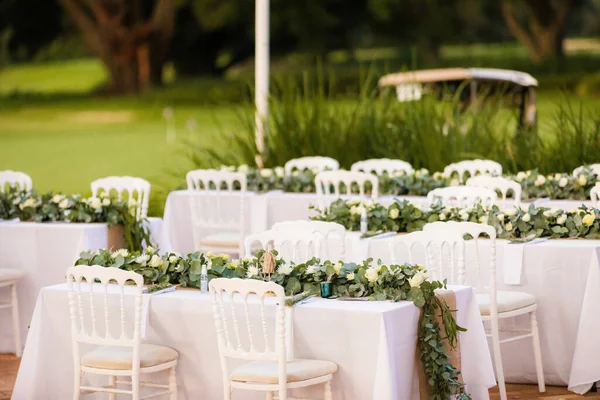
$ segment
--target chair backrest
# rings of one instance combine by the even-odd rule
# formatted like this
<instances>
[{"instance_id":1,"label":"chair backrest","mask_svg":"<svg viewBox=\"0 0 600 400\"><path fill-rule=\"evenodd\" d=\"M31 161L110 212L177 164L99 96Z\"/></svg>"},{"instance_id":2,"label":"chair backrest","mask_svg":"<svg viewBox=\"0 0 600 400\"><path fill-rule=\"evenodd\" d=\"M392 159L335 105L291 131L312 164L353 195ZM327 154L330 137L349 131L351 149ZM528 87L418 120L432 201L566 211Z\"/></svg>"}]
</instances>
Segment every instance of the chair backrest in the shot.
<instances>
[{"instance_id":1,"label":"chair backrest","mask_svg":"<svg viewBox=\"0 0 600 400\"><path fill-rule=\"evenodd\" d=\"M376 200L378 196L379 184L378 177L372 174L363 172L356 172L339 170L337 171L328 171L320 172L315 178L316 191L319 198L320 206L323 208L327 207L330 203L341 196L341 189L342 183L345 187L345 194L349 196L353 195L352 190L354 184L358 189L358 195L363 198L367 197L365 185L368 181L371 185L371 199ZM333 193L330 191L333 186Z\"/></svg>"},{"instance_id":2,"label":"chair backrest","mask_svg":"<svg viewBox=\"0 0 600 400\"><path fill-rule=\"evenodd\" d=\"M32 187L32 180L30 176L22 172L9 170L0 171L0 193L5 191L6 186L14 187L27 192L31 191Z\"/></svg>"},{"instance_id":3,"label":"chair backrest","mask_svg":"<svg viewBox=\"0 0 600 400\"><path fill-rule=\"evenodd\" d=\"M137 220L147 217L151 185L147 180L138 177L124 176L110 176L98 179L91 183L92 196L97 197L103 192L110 196L115 192L118 200L123 200L123 194L127 192L127 199L129 205L135 208Z\"/></svg>"},{"instance_id":4,"label":"chair backrest","mask_svg":"<svg viewBox=\"0 0 600 400\"><path fill-rule=\"evenodd\" d=\"M295 221L288 221L276 223L272 226L272 231L290 231L303 230L318 234L322 236L326 245L324 246L323 256L327 258L331 257L327 240L328 240L331 233L339 237L340 243L339 247L340 251L340 259L345 260L345 239L346 229L343 225L333 222L297 220Z\"/></svg>"},{"instance_id":5,"label":"chair backrest","mask_svg":"<svg viewBox=\"0 0 600 400\"><path fill-rule=\"evenodd\" d=\"M482 187L501 192L502 200L506 200L508 192L512 190L516 207L521 203L522 186L517 182L503 177L494 177L486 175L481 175L468 178L465 186Z\"/></svg>"},{"instance_id":6,"label":"chair backrest","mask_svg":"<svg viewBox=\"0 0 600 400\"><path fill-rule=\"evenodd\" d=\"M595 186L591 189L590 193L590 197L592 202L593 207L598 208L600 205L600 186Z\"/></svg>"},{"instance_id":7,"label":"chair backrest","mask_svg":"<svg viewBox=\"0 0 600 400\"><path fill-rule=\"evenodd\" d=\"M394 175L398 172L402 171L408 174L413 170L412 166L407 162L399 160L383 158L381 159L372 159L356 162L351 167L351 171L360 172L374 173L377 175L381 175L386 172L390 176Z\"/></svg>"},{"instance_id":8,"label":"chair backrest","mask_svg":"<svg viewBox=\"0 0 600 400\"><path fill-rule=\"evenodd\" d=\"M258 242L263 250L268 250L271 245L272 250L276 250L283 259L297 263L302 263L314 257L321 258L321 236L310 231L306 230L285 231L279 230L268 230L250 235L245 238L245 250L244 255L248 257L252 254L253 245Z\"/></svg>"},{"instance_id":9,"label":"chair backrest","mask_svg":"<svg viewBox=\"0 0 600 400\"><path fill-rule=\"evenodd\" d=\"M328 157L316 156L311 157L303 157L290 160L286 163L284 167L286 175L290 174L293 170L297 170L302 171L306 169L315 170L318 172L329 170L339 170L339 162L332 158Z\"/></svg>"},{"instance_id":10,"label":"chair backrest","mask_svg":"<svg viewBox=\"0 0 600 400\"><path fill-rule=\"evenodd\" d=\"M87 343L95 345L133 347L133 369L139 368L140 360L139 350L141 334L143 277L139 274L115 268L97 266L80 266L70 267L66 273L71 324L74 363L78 371L80 360L78 343ZM113 295L119 296L120 310L118 314L110 307L109 294L109 283L115 283L119 286L110 285L120 290ZM125 300L125 287L128 281L134 282L135 300L132 306L126 307ZM133 326L128 326L126 319L127 311L133 314ZM117 331L114 327L121 327Z\"/></svg>"},{"instance_id":11,"label":"chair backrest","mask_svg":"<svg viewBox=\"0 0 600 400\"><path fill-rule=\"evenodd\" d=\"M292 313L285 313L285 292L283 287L273 282L266 282L252 279L226 278L211 279L209 287L212 300L213 313L216 329L223 376L227 379L229 375L227 358L247 360L266 361L274 361L278 363L279 388L285 390L287 381L286 366L286 339L292 333L285 328L293 326L287 319L292 319ZM273 294L277 302L274 308L274 318L267 318L267 309L265 305L265 298L270 299ZM269 321L275 321L275 333L273 342L269 338ZM253 316L256 321L256 315L260 316L260 324L252 323ZM251 314L255 307L260 307L259 312Z\"/></svg>"},{"instance_id":12,"label":"chair backrest","mask_svg":"<svg viewBox=\"0 0 600 400\"><path fill-rule=\"evenodd\" d=\"M189 197L190 211L192 218L194 243L199 243L200 239L199 231L203 229L234 232L239 232L240 238L244 238L245 224L245 200L247 193L247 178L244 173L210 169L208 170L194 170L187 173L186 178L188 190L199 192ZM239 204L239 213L232 212L234 202ZM240 256L243 250L243 244L240 242Z\"/></svg>"},{"instance_id":13,"label":"chair backrest","mask_svg":"<svg viewBox=\"0 0 600 400\"><path fill-rule=\"evenodd\" d=\"M584 169L589 169L595 174L599 177L600 177L600 163L596 163L596 164L585 165L578 167L574 169L573 174L576 178Z\"/></svg>"},{"instance_id":14,"label":"chair backrest","mask_svg":"<svg viewBox=\"0 0 600 400\"><path fill-rule=\"evenodd\" d=\"M400 263L404 260L398 260L397 254L400 247L403 246L408 250L408 262L418 264L420 260L417 260L415 254L419 251L424 252L424 262L426 270L430 273L432 278L438 280L448 279L448 283L463 284L465 276L464 241L462 235L450 232L446 233L434 232L417 231L408 234L398 235L388 242L391 254L392 264Z\"/></svg>"},{"instance_id":15,"label":"chair backrest","mask_svg":"<svg viewBox=\"0 0 600 400\"><path fill-rule=\"evenodd\" d=\"M446 207L463 207L472 206L480 202L484 205L494 205L497 201L497 194L494 190L483 187L455 186L435 189L429 192L427 196L427 199L430 205L433 205L439 203Z\"/></svg>"},{"instance_id":16,"label":"chair backrest","mask_svg":"<svg viewBox=\"0 0 600 400\"><path fill-rule=\"evenodd\" d=\"M502 166L497 162L490 160L466 160L450 164L444 168L444 175L449 176L457 172L459 181L463 182L465 178L465 175L468 171L470 178L478 174L484 175L501 176L502 174Z\"/></svg>"}]
</instances>

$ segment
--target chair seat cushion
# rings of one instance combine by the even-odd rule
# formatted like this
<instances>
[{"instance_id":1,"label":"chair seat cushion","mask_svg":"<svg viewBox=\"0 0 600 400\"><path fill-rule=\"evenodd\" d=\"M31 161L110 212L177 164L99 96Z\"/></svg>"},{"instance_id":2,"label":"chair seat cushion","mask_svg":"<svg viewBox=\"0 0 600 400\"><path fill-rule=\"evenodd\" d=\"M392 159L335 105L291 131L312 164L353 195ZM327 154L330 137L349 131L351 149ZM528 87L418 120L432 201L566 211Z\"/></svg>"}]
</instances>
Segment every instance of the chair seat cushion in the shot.
<instances>
[{"instance_id":1,"label":"chair seat cushion","mask_svg":"<svg viewBox=\"0 0 600 400\"><path fill-rule=\"evenodd\" d=\"M233 370L230 376L231 380L241 382L250 382L274 384L278 384L278 366L277 362L261 361L257 361L244 364ZM287 382L297 382L306 380L331 374L337 371L338 367L335 363L329 361L297 359L287 364Z\"/></svg>"},{"instance_id":2,"label":"chair seat cushion","mask_svg":"<svg viewBox=\"0 0 600 400\"><path fill-rule=\"evenodd\" d=\"M20 270L16 269L6 268L0 268L0 282L5 282L17 280L24 276L24 272Z\"/></svg>"},{"instance_id":3,"label":"chair seat cushion","mask_svg":"<svg viewBox=\"0 0 600 400\"><path fill-rule=\"evenodd\" d=\"M103 346L95 349L85 354L81 359L81 364L86 367L102 369L123 370L132 370L133 347ZM141 368L150 367L162 364L178 359L179 353L175 350L165 346L149 344L140 344L140 364Z\"/></svg>"},{"instance_id":4,"label":"chair seat cushion","mask_svg":"<svg viewBox=\"0 0 600 400\"><path fill-rule=\"evenodd\" d=\"M242 238L239 232L220 232L218 233L212 234L205 237L200 240L200 245L204 247L221 248L238 248Z\"/></svg>"},{"instance_id":5,"label":"chair seat cushion","mask_svg":"<svg viewBox=\"0 0 600 400\"><path fill-rule=\"evenodd\" d=\"M526 307L535 304L536 300L534 296L528 293L523 292L501 291L497 291L497 305L499 313L511 311ZM479 307L481 315L490 315L490 299L489 294L476 294L476 297Z\"/></svg>"}]
</instances>

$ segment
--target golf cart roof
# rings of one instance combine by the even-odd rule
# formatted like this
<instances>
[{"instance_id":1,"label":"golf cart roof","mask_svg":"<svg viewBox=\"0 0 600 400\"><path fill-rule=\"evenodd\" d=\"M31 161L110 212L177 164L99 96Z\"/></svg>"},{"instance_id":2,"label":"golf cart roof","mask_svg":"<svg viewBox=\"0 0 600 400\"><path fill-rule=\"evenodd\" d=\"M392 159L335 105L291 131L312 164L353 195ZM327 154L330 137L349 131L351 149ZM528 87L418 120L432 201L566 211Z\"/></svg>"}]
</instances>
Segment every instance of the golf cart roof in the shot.
<instances>
[{"instance_id":1,"label":"golf cart roof","mask_svg":"<svg viewBox=\"0 0 600 400\"><path fill-rule=\"evenodd\" d=\"M476 79L487 80L506 81L511 82L524 87L538 86L538 81L529 74L520 71L486 68L448 68L446 69L434 69L413 71L389 74L382 77L379 81L379 86L397 86L408 83L426 83L463 80Z\"/></svg>"}]
</instances>

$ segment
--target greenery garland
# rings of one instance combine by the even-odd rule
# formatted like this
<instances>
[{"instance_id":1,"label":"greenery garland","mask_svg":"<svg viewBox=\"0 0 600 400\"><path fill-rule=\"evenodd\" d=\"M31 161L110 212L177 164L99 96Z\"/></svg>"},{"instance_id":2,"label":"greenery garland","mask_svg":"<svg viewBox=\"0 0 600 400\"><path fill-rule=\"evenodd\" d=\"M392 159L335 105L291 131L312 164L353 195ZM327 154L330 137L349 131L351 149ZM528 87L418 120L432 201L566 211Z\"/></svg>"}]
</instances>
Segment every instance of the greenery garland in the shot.
<instances>
[{"instance_id":1,"label":"greenery garland","mask_svg":"<svg viewBox=\"0 0 600 400\"><path fill-rule=\"evenodd\" d=\"M290 305L309 295L319 295L321 282L330 282L332 286L332 295L342 297L367 297L372 300L412 301L424 313L419 326L418 345L428 382L431 399L447 400L454 396L461 400L471 399L458 379L460 373L449 361L442 340L446 338L453 349L458 342L458 333L464 330L456 322L447 305L435 295L435 290L446 288L446 282L431 281L423 267L409 264L387 266L368 258L362 264L324 261L314 258L302 264L295 264L281 259L276 253L275 271L269 278L284 287L287 296L293 296ZM230 260L228 255L197 252L184 257L176 253L166 253L161 255L150 246L144 253L128 251L124 249L113 252L105 250L83 252L75 265L98 265L134 271L142 275L146 284L162 287L169 283L199 289L202 267L206 266L209 280L218 277L256 279L265 279L261 271L260 260L264 252L260 251L253 257L240 260ZM435 317L436 313L442 313L445 337Z\"/></svg>"},{"instance_id":2,"label":"greenery garland","mask_svg":"<svg viewBox=\"0 0 600 400\"><path fill-rule=\"evenodd\" d=\"M18 219L22 221L47 222L106 223L110 226L121 225L124 231L124 238L129 250L141 250L143 243L150 244L150 236L149 231L143 220L138 221L135 216L135 205L122 200L113 199L103 194L97 198L84 198L79 194L71 195L55 194L50 192L39 195L35 191L29 192L12 189L0 193L0 218L5 220Z\"/></svg>"},{"instance_id":3,"label":"greenery garland","mask_svg":"<svg viewBox=\"0 0 600 400\"><path fill-rule=\"evenodd\" d=\"M317 216L313 219L340 223L351 231L359 231L361 214L366 208L369 232L411 232L421 230L425 224L438 221L465 221L489 224L495 228L499 238L514 240L529 240L539 237L600 239L600 209L583 206L571 211L530 205L526 208L501 208L495 205L491 207L479 204L465 208L436 206L424 210L421 205L404 200L397 200L388 207L378 203L353 199L349 200L337 199L325 210L316 210Z\"/></svg>"}]
</instances>

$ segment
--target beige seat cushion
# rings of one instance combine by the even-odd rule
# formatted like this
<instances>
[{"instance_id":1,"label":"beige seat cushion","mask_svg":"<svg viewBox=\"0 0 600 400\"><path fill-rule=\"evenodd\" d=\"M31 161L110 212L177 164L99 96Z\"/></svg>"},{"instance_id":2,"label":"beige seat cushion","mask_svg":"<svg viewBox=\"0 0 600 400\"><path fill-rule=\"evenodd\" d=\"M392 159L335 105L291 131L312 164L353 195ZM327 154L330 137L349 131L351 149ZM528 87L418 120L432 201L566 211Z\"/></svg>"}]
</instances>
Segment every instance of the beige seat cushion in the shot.
<instances>
[{"instance_id":1,"label":"beige seat cushion","mask_svg":"<svg viewBox=\"0 0 600 400\"><path fill-rule=\"evenodd\" d=\"M241 241L241 237L239 232L221 232L206 236L200 240L200 245L204 247L221 248L237 248Z\"/></svg>"},{"instance_id":2,"label":"beige seat cushion","mask_svg":"<svg viewBox=\"0 0 600 400\"><path fill-rule=\"evenodd\" d=\"M245 364L235 369L230 376L231 380L241 382L250 382L274 384L278 384L278 366L277 362L257 361ZM329 361L297 359L287 364L287 382L297 382L331 374L337 371L338 367L335 363Z\"/></svg>"},{"instance_id":3,"label":"beige seat cushion","mask_svg":"<svg viewBox=\"0 0 600 400\"><path fill-rule=\"evenodd\" d=\"M515 310L535 304L536 300L534 296L528 293L522 292L498 291L497 294L497 300L498 312L506 312ZM479 305L480 313L483 315L490 315L490 301L489 294L477 294L476 298Z\"/></svg>"},{"instance_id":4,"label":"beige seat cushion","mask_svg":"<svg viewBox=\"0 0 600 400\"><path fill-rule=\"evenodd\" d=\"M81 365L92 368L119 370L128 370L132 369L133 347L104 346L95 349L85 354L81 360ZM149 344L141 344L140 349L140 364L141 368L154 366L162 364L178 359L179 353L174 349L164 346Z\"/></svg>"},{"instance_id":5,"label":"beige seat cushion","mask_svg":"<svg viewBox=\"0 0 600 400\"><path fill-rule=\"evenodd\" d=\"M24 276L24 272L20 270L16 269L4 268L0 268L0 282L5 282L17 280Z\"/></svg>"}]
</instances>

